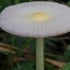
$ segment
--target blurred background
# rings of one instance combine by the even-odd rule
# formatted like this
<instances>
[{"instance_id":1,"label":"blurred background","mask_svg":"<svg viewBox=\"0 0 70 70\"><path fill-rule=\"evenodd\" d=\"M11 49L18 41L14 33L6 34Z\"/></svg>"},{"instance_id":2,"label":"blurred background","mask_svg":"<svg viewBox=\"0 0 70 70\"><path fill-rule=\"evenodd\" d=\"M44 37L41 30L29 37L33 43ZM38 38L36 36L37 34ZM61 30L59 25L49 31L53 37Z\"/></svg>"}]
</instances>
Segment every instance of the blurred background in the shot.
<instances>
[{"instance_id":1,"label":"blurred background","mask_svg":"<svg viewBox=\"0 0 70 70\"><path fill-rule=\"evenodd\" d=\"M45 65L45 70L57 70L64 66L66 63L70 62L70 33L69 33L56 37L49 37L44 39L44 50L45 62L44 67ZM15 70L35 70L36 65L35 64L36 47L36 41L35 39L27 45L23 50L23 51L18 59L15 55L13 58L13 62ZM12 35L8 33L3 31L3 30L0 29L0 70L11 70L11 66L8 60L8 55L11 43L12 37ZM12 57L16 51L24 44L26 44L26 42L31 38L26 38L22 37L24 38L16 36L15 35L14 49L13 47L12 54L11 53ZM15 4L15 0L0 0L0 12L8 6L13 5ZM69 0L42 0L45 1L51 1L56 2L70 6L70 4ZM25 2L29 2L29 0L18 0L19 2L20 3ZM30 0L33 1L41 1L39 0ZM70 68L68 69L61 69L64 70L70 70Z\"/></svg>"}]
</instances>

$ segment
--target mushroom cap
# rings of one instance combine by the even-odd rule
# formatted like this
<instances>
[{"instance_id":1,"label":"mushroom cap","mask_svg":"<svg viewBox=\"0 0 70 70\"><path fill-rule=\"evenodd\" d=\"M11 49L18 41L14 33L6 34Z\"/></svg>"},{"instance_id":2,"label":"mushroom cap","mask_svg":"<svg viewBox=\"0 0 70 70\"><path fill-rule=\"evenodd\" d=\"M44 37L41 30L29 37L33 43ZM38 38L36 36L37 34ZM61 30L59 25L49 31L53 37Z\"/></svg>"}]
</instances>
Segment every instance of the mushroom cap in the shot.
<instances>
[{"instance_id":1,"label":"mushroom cap","mask_svg":"<svg viewBox=\"0 0 70 70\"><path fill-rule=\"evenodd\" d=\"M29 37L42 38L50 36L55 36L60 35L66 33L70 31L70 8L67 6L54 2L50 2L44 1L46 2L41 1L43 2L27 2L15 5L10 6L6 8L1 12L0 17L0 25L1 29L2 29L9 33L20 36L25 37Z\"/></svg>"}]
</instances>

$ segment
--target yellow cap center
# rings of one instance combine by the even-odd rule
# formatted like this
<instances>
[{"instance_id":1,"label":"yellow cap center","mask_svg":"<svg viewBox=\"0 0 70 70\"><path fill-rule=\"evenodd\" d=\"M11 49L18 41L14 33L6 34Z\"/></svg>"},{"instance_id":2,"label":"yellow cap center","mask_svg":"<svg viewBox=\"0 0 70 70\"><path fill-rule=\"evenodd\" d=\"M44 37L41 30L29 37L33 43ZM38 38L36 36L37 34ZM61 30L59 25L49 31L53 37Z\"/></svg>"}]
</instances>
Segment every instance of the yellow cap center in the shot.
<instances>
[{"instance_id":1,"label":"yellow cap center","mask_svg":"<svg viewBox=\"0 0 70 70\"><path fill-rule=\"evenodd\" d=\"M36 12L38 13L31 14L30 16L32 21L45 21L49 19L49 15L48 15L44 13Z\"/></svg>"}]
</instances>

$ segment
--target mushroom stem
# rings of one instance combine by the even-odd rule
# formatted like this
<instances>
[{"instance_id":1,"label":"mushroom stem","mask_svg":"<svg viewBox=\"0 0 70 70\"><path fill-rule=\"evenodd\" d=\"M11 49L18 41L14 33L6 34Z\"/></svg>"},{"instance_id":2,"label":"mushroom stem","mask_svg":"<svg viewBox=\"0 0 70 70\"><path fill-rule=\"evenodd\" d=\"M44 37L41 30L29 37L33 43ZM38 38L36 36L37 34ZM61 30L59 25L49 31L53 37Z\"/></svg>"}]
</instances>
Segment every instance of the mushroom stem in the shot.
<instances>
[{"instance_id":1,"label":"mushroom stem","mask_svg":"<svg viewBox=\"0 0 70 70\"><path fill-rule=\"evenodd\" d=\"M44 54L43 50L44 48L43 47L44 43L43 42L43 38L37 38L36 41L36 70L44 70Z\"/></svg>"}]
</instances>

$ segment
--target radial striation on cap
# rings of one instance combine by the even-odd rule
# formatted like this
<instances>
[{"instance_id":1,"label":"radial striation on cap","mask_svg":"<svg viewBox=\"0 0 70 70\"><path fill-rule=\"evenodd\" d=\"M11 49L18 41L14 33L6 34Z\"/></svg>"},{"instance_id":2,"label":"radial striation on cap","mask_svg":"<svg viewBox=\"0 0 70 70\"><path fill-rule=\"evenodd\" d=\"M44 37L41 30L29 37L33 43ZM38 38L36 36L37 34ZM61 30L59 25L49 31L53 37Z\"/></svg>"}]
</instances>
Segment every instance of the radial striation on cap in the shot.
<instances>
[{"instance_id":1,"label":"radial striation on cap","mask_svg":"<svg viewBox=\"0 0 70 70\"><path fill-rule=\"evenodd\" d=\"M64 33L66 33L70 31L70 8L64 5L57 3L53 2L49 2L45 1L46 2L27 2L15 5L10 6L6 8L1 12L0 17L0 25L1 29L2 29L9 33L20 36L25 37L29 37L42 38L50 36L55 36L60 35Z\"/></svg>"}]
</instances>

